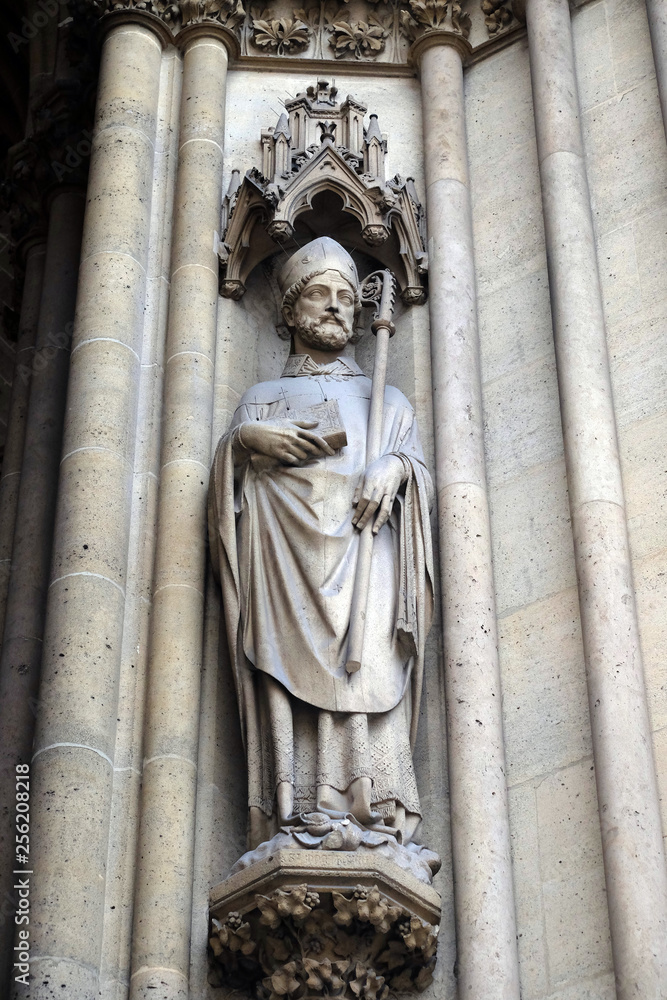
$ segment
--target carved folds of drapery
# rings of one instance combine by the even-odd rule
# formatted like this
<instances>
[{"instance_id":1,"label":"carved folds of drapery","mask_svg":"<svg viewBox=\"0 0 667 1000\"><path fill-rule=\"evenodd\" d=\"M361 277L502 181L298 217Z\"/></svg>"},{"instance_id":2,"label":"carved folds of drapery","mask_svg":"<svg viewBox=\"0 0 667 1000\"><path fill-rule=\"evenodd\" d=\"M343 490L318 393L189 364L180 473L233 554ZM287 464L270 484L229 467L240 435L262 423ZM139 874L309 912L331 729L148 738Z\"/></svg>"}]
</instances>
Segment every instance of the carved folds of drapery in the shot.
<instances>
[{"instance_id":1,"label":"carved folds of drapery","mask_svg":"<svg viewBox=\"0 0 667 1000\"><path fill-rule=\"evenodd\" d=\"M144 12L160 19L174 38L184 27L204 23L217 24L227 32L236 54L247 58L270 57L295 57L307 60L375 61L403 65L407 63L410 44L424 33L435 30L452 32L467 38L470 31L472 10L481 10L488 38L519 25L520 0L305 0L299 7L298 0L175 0L83 0L82 6L103 15L116 11Z\"/></svg>"}]
</instances>

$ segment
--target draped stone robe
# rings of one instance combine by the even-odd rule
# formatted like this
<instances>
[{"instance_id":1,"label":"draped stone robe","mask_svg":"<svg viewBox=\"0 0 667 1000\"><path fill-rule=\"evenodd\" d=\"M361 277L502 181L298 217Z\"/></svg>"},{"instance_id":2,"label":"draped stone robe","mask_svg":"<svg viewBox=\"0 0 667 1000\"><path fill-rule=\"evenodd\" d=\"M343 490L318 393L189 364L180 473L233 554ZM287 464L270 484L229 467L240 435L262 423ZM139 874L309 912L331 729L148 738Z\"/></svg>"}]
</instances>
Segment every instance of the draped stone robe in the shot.
<instances>
[{"instance_id":1,"label":"draped stone robe","mask_svg":"<svg viewBox=\"0 0 667 1000\"><path fill-rule=\"evenodd\" d=\"M432 570L429 516L432 487L420 445L414 411L400 390L386 386L381 451L401 458L406 477L389 520L375 536L362 668L351 676L345 670L347 638L360 533L352 524L354 491L364 474L371 382L349 357L321 367L307 355L290 357L282 378L256 385L245 393L214 458L209 505L211 552L221 584L227 632L239 700L248 767L251 849L278 832L276 789L280 781L293 785L295 814L311 811L352 812L369 828L390 831L407 843L421 819L412 758L422 681L424 644L432 616ZM333 399L337 400L348 444L332 456L313 459L298 467L279 465L264 458L239 455L239 426L247 421L301 415L308 407ZM371 800L359 805L360 781L364 777L372 779Z\"/></svg>"}]
</instances>

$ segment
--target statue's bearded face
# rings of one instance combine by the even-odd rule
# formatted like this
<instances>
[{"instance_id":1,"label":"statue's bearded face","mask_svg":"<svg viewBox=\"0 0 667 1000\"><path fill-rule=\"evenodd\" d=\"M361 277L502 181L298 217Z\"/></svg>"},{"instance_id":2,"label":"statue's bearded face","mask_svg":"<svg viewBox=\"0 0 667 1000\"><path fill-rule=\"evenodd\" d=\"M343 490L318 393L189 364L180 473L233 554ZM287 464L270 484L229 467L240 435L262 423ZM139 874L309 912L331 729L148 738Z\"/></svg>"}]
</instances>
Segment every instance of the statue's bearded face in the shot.
<instances>
[{"instance_id":1,"label":"statue's bearded face","mask_svg":"<svg viewBox=\"0 0 667 1000\"><path fill-rule=\"evenodd\" d=\"M285 319L307 346L320 350L333 351L343 349L353 334L355 314L355 296L353 287L338 271L329 270L312 278L305 286L293 306L285 308Z\"/></svg>"}]
</instances>

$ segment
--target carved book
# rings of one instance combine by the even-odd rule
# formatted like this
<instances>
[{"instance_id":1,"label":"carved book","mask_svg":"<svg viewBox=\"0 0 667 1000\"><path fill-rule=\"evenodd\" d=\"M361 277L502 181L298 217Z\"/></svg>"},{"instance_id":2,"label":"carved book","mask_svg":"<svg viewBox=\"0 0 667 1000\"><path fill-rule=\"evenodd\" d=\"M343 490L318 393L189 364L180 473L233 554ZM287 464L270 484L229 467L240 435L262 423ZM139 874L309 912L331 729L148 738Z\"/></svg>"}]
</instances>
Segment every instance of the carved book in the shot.
<instances>
[{"instance_id":1,"label":"carved book","mask_svg":"<svg viewBox=\"0 0 667 1000\"><path fill-rule=\"evenodd\" d=\"M292 421L311 421L318 420L318 425L311 429L324 439L334 450L338 450L347 445L347 436L342 420L338 404L335 399L330 399L308 407L295 410L290 408L286 415Z\"/></svg>"}]
</instances>

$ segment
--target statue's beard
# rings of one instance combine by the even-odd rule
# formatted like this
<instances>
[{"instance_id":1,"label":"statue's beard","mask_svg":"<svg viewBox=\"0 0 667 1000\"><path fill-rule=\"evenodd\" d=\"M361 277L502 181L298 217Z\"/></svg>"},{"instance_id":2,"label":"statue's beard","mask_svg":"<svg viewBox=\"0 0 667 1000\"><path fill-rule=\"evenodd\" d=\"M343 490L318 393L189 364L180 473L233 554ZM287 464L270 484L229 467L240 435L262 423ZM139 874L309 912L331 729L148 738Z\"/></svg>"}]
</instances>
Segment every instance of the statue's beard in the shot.
<instances>
[{"instance_id":1,"label":"statue's beard","mask_svg":"<svg viewBox=\"0 0 667 1000\"><path fill-rule=\"evenodd\" d=\"M330 316L325 323L305 317L300 318L295 325L295 332L308 347L327 351L340 350L346 346L353 332L351 326L341 317Z\"/></svg>"}]
</instances>

